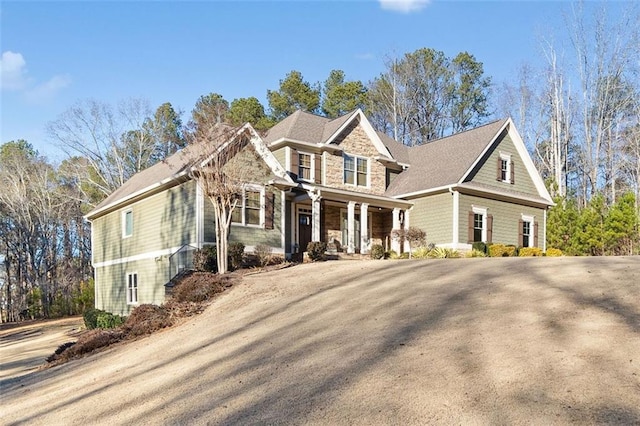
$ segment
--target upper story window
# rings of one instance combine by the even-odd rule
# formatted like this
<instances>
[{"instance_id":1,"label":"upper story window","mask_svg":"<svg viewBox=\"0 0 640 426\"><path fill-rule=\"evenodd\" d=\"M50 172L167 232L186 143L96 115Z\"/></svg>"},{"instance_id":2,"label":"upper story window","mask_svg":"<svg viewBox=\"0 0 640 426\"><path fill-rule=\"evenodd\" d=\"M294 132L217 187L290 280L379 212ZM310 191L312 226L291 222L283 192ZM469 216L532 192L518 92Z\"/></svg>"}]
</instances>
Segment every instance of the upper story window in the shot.
<instances>
[{"instance_id":1,"label":"upper story window","mask_svg":"<svg viewBox=\"0 0 640 426\"><path fill-rule=\"evenodd\" d=\"M511 158L511 154L501 153L498 161L497 180L503 182L513 184L515 183L514 164Z\"/></svg>"},{"instance_id":2,"label":"upper story window","mask_svg":"<svg viewBox=\"0 0 640 426\"><path fill-rule=\"evenodd\" d=\"M299 153L298 156L298 175L299 179L308 180L312 180L312 158L311 154Z\"/></svg>"},{"instance_id":3,"label":"upper story window","mask_svg":"<svg viewBox=\"0 0 640 426\"><path fill-rule=\"evenodd\" d=\"M122 213L122 237L125 238L132 236L133 232L133 212L130 208Z\"/></svg>"},{"instance_id":4,"label":"upper story window","mask_svg":"<svg viewBox=\"0 0 640 426\"><path fill-rule=\"evenodd\" d=\"M232 213L232 223L241 225L252 226L259 226L263 223L264 211L263 202L262 202L264 188L248 187L243 189L243 193L240 199Z\"/></svg>"},{"instance_id":5,"label":"upper story window","mask_svg":"<svg viewBox=\"0 0 640 426\"><path fill-rule=\"evenodd\" d=\"M368 159L360 157L344 154L343 157L344 183L349 185L362 186L368 186Z\"/></svg>"}]
</instances>

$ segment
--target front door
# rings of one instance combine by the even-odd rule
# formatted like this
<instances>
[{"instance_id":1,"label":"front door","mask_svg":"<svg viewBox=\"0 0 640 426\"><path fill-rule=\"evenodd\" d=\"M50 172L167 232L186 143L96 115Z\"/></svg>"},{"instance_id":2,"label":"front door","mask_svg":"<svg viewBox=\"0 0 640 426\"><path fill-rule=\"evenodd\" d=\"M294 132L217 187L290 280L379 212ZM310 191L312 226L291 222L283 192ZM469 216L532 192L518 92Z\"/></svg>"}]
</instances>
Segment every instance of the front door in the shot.
<instances>
[{"instance_id":1,"label":"front door","mask_svg":"<svg viewBox=\"0 0 640 426\"><path fill-rule=\"evenodd\" d=\"M307 251L307 247L308 243L312 241L312 215L308 213L304 213L300 212L298 216L298 236L299 252L301 253Z\"/></svg>"}]
</instances>

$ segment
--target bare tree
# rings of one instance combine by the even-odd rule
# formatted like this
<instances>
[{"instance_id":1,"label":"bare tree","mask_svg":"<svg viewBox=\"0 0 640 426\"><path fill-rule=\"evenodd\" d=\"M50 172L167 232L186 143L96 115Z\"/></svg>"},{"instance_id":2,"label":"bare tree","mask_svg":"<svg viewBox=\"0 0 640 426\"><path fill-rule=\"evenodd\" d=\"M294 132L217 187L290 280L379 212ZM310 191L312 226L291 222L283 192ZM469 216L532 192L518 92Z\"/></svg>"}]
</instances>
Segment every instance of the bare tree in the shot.
<instances>
[{"instance_id":1,"label":"bare tree","mask_svg":"<svg viewBox=\"0 0 640 426\"><path fill-rule=\"evenodd\" d=\"M188 134L189 146L184 155L189 155L192 160L191 175L211 202L213 207L215 222L216 246L218 272L224 275L228 270L228 243L230 227L234 210L243 195L243 188L249 174L249 170L241 161L237 161L240 154L249 143L252 134L249 126L235 128L218 123L215 116L210 120L200 120L195 130Z\"/></svg>"}]
</instances>

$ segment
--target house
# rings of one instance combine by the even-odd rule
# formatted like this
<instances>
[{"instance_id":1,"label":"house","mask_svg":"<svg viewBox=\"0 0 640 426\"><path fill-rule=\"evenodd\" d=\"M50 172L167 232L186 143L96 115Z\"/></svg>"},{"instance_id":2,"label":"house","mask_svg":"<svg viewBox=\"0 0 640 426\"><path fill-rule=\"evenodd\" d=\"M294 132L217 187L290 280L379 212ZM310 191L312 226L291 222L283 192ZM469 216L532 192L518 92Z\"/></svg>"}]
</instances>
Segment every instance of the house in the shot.
<instances>
[{"instance_id":1,"label":"house","mask_svg":"<svg viewBox=\"0 0 640 426\"><path fill-rule=\"evenodd\" d=\"M242 166L252 171L231 225L230 241L242 241L249 252L258 244L266 244L285 257L300 256L310 241L326 241L333 250L348 253L367 253L373 244L380 244L399 253L405 248L391 237L391 230L415 226L425 230L428 243L458 249L469 249L474 241L491 242L545 248L546 212L552 201L511 119L501 120L420 146L406 147L374 129L361 110L357 110L336 119L330 119L299 111L286 118L260 137L248 123L241 129L250 141L239 155ZM193 154L186 149L134 176L86 216L92 225L92 252L96 286L96 307L125 315L138 303L162 303L165 295L164 286L188 261L189 250L215 242L212 207L197 184L187 176Z\"/></svg>"}]
</instances>

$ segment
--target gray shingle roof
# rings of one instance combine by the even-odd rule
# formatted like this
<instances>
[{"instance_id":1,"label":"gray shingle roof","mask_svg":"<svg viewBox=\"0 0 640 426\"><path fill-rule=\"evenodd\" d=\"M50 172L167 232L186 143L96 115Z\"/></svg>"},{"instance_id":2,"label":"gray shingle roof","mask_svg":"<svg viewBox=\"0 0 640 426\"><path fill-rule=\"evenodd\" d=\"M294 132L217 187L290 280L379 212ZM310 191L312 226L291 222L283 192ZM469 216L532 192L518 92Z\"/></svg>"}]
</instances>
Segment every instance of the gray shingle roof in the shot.
<instances>
[{"instance_id":1,"label":"gray shingle roof","mask_svg":"<svg viewBox=\"0 0 640 426\"><path fill-rule=\"evenodd\" d=\"M298 110L268 130L263 139L267 145L283 138L313 143L322 143L327 142L332 135L346 122L350 119L357 110L334 119L319 116L300 110Z\"/></svg>"},{"instance_id":2,"label":"gray shingle roof","mask_svg":"<svg viewBox=\"0 0 640 426\"><path fill-rule=\"evenodd\" d=\"M162 161L136 174L128 180L120 187L113 192L93 209L87 216L90 218L96 213L105 207L122 200L153 185L180 174L186 171L195 158L190 147L186 147Z\"/></svg>"},{"instance_id":3,"label":"gray shingle roof","mask_svg":"<svg viewBox=\"0 0 640 426\"><path fill-rule=\"evenodd\" d=\"M398 161L409 163L410 167L395 178L384 194L388 196L395 196L412 193L454 184L459 181L493 139L505 123L507 119L502 119L479 127L415 147L405 147L389 138L384 143Z\"/></svg>"}]
</instances>

